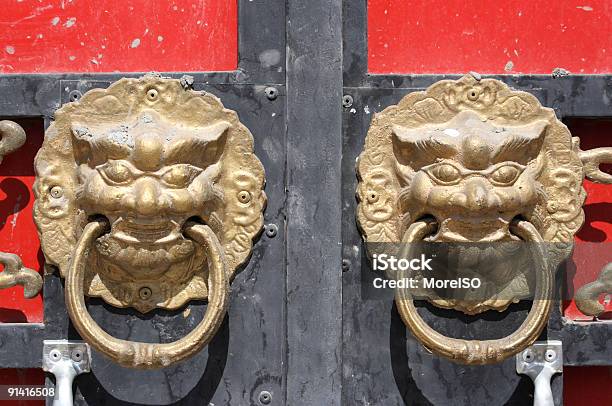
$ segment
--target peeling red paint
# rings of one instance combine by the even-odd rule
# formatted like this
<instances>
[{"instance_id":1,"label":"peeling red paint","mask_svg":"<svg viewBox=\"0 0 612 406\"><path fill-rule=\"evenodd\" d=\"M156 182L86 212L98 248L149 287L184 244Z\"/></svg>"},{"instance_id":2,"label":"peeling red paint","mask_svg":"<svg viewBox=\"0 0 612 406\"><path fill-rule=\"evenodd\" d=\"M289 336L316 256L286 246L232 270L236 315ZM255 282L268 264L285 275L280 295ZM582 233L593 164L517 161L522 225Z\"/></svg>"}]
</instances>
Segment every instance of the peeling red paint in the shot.
<instances>
[{"instance_id":1,"label":"peeling red paint","mask_svg":"<svg viewBox=\"0 0 612 406\"><path fill-rule=\"evenodd\" d=\"M236 69L238 56L237 41L237 0L193 0L171 1L129 0L82 1L76 0L14 0L0 13L0 73L84 72L203 71L227 71Z\"/></svg>"},{"instance_id":2,"label":"peeling red paint","mask_svg":"<svg viewBox=\"0 0 612 406\"><path fill-rule=\"evenodd\" d=\"M464 73L470 71L501 74L516 73L549 74L556 68L563 68L573 73L584 73L588 74L612 72L612 3L608 0L568 0L562 1L526 0L510 0L502 2L482 0L433 0L425 1L403 0L368 0L368 62L369 72L377 74L390 73Z\"/></svg>"}]
</instances>

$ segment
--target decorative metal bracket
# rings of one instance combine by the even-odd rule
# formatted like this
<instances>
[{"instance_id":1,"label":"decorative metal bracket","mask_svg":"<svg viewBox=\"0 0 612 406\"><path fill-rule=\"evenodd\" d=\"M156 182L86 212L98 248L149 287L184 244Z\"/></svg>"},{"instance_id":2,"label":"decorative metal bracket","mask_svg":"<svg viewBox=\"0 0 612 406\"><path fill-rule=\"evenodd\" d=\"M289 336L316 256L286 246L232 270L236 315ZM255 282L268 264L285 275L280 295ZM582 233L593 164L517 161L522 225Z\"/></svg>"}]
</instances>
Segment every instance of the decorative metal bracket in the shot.
<instances>
[{"instance_id":1,"label":"decorative metal bracket","mask_svg":"<svg viewBox=\"0 0 612 406\"><path fill-rule=\"evenodd\" d=\"M25 143L26 138L26 134L23 128L18 124L9 120L0 121L0 164L4 157L18 149Z\"/></svg>"},{"instance_id":2,"label":"decorative metal bracket","mask_svg":"<svg viewBox=\"0 0 612 406\"><path fill-rule=\"evenodd\" d=\"M452 244L458 263L467 265L445 270L447 276L462 277L465 268L487 283L478 300L439 295L436 289L397 289L396 300L399 313L416 338L434 353L463 364L487 364L500 362L528 347L536 340L546 325L552 306L555 268L571 253L574 235L584 223L583 204L587 195L582 185L585 176L596 181L610 183L612 178L599 170L599 164L612 161L612 147L581 151L578 137L572 137L566 126L557 119L552 109L543 107L534 95L511 89L501 81L468 75L457 81L445 80L435 83L425 91L410 93L396 105L388 107L373 118L357 166L359 180L357 218L369 254L412 254L410 246L424 242ZM416 310L412 300L417 296L439 306L474 315L488 310L504 311L510 304L531 297L534 303L528 316L520 327L509 336L495 340L464 340L447 337L428 327ZM535 264L519 263L516 256L495 246L528 240ZM491 251L502 260L498 267L482 273L473 263L479 261L488 267Z\"/></svg>"},{"instance_id":3,"label":"decorative metal bracket","mask_svg":"<svg viewBox=\"0 0 612 406\"><path fill-rule=\"evenodd\" d=\"M221 324L228 305L229 284L239 266L250 257L253 241L263 228L263 211L266 201L263 167L253 151L253 137L234 111L224 108L220 100L211 94L193 91L180 80L147 75L139 79L121 79L106 89L91 89L77 101L66 104L56 111L54 121L46 131L44 142L35 159L36 172L34 217L47 263L56 266L66 281L66 302L69 315L78 332L90 345L124 366L135 368L162 368L193 355L210 341ZM119 340L104 332L87 313L84 296L99 297L114 307L130 307L144 313L156 308L178 309L191 300L209 300L204 320L189 334L174 343L152 344Z\"/></svg>"},{"instance_id":4,"label":"decorative metal bracket","mask_svg":"<svg viewBox=\"0 0 612 406\"><path fill-rule=\"evenodd\" d=\"M0 263L4 265L4 271L0 273L0 290L18 285L24 286L24 297L29 299L35 297L43 286L42 278L39 273L31 269L24 267L21 258L16 254L0 252ZM26 134L23 128L18 124L9 120L0 121L0 164L5 155L13 152L22 146L25 142L26 138Z\"/></svg>"},{"instance_id":5,"label":"decorative metal bracket","mask_svg":"<svg viewBox=\"0 0 612 406\"><path fill-rule=\"evenodd\" d=\"M612 292L612 263L608 263L602 270L596 280L581 287L577 292L575 296L575 301L578 308L581 312L587 315L598 317L605 311L605 307L598 301L599 296L604 293L611 294Z\"/></svg>"},{"instance_id":6,"label":"decorative metal bracket","mask_svg":"<svg viewBox=\"0 0 612 406\"><path fill-rule=\"evenodd\" d=\"M561 341L552 340L544 342L536 342L530 347L516 355L516 370L518 374L523 374L529 376L534 383L535 390L534 395L534 406L554 406L554 402L551 387L551 380L553 375L557 373L562 373L563 369L563 358L562 345Z\"/></svg>"},{"instance_id":7,"label":"decorative metal bracket","mask_svg":"<svg viewBox=\"0 0 612 406\"><path fill-rule=\"evenodd\" d=\"M45 340L43 343L43 370L54 375L56 380L56 388L52 406L73 406L73 394L72 389L74 378L79 374L90 372L90 363L91 357L89 345L81 341L55 340Z\"/></svg>"},{"instance_id":8,"label":"decorative metal bracket","mask_svg":"<svg viewBox=\"0 0 612 406\"><path fill-rule=\"evenodd\" d=\"M0 263L4 265L4 271L0 273L0 289L8 288L17 285L22 285L24 288L24 298L34 298L42 288L43 282L41 275L37 272L24 266L20 257L16 254L0 252Z\"/></svg>"}]
</instances>

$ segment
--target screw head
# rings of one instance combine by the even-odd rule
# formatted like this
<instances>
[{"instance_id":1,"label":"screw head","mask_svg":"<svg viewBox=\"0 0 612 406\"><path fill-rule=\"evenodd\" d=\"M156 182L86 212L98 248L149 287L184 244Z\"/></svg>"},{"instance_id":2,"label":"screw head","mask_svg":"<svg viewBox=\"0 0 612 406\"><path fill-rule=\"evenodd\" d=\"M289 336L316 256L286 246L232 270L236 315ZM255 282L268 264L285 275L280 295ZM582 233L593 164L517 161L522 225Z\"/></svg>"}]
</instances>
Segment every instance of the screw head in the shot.
<instances>
[{"instance_id":1,"label":"screw head","mask_svg":"<svg viewBox=\"0 0 612 406\"><path fill-rule=\"evenodd\" d=\"M71 357L73 361L78 362L82 361L83 359L83 354L82 350L78 349L76 349L71 353Z\"/></svg>"},{"instance_id":2,"label":"screw head","mask_svg":"<svg viewBox=\"0 0 612 406\"><path fill-rule=\"evenodd\" d=\"M55 349L51 351L50 350L49 356L51 360L56 362L59 361L62 357L61 353L59 350Z\"/></svg>"},{"instance_id":3,"label":"screw head","mask_svg":"<svg viewBox=\"0 0 612 406\"><path fill-rule=\"evenodd\" d=\"M70 101L71 102L75 102L77 101L81 98L82 94L79 90L73 90L69 93L68 97Z\"/></svg>"},{"instance_id":4,"label":"screw head","mask_svg":"<svg viewBox=\"0 0 612 406\"><path fill-rule=\"evenodd\" d=\"M557 356L556 351L555 351L551 349L547 349L545 353L545 360L548 362L554 362Z\"/></svg>"},{"instance_id":5,"label":"screw head","mask_svg":"<svg viewBox=\"0 0 612 406\"><path fill-rule=\"evenodd\" d=\"M350 95L344 95L342 99L342 103L343 107L348 108L352 106L354 101L353 97Z\"/></svg>"},{"instance_id":6,"label":"screw head","mask_svg":"<svg viewBox=\"0 0 612 406\"><path fill-rule=\"evenodd\" d=\"M264 405L267 405L271 403L272 398L272 394L268 391L261 391L259 395L259 402Z\"/></svg>"},{"instance_id":7,"label":"screw head","mask_svg":"<svg viewBox=\"0 0 612 406\"><path fill-rule=\"evenodd\" d=\"M50 193L53 198L59 198L63 196L63 189L59 186L54 186L50 189Z\"/></svg>"},{"instance_id":8,"label":"screw head","mask_svg":"<svg viewBox=\"0 0 612 406\"><path fill-rule=\"evenodd\" d=\"M250 202L251 198L251 195L248 191L244 190L243 190L238 193L238 199L240 202L245 204Z\"/></svg>"},{"instance_id":9,"label":"screw head","mask_svg":"<svg viewBox=\"0 0 612 406\"><path fill-rule=\"evenodd\" d=\"M266 87L264 91L266 95L266 97L270 100L275 100L278 96L278 92L277 88L273 87Z\"/></svg>"},{"instance_id":10,"label":"screw head","mask_svg":"<svg viewBox=\"0 0 612 406\"><path fill-rule=\"evenodd\" d=\"M270 238L274 238L277 234L278 230L278 227L274 224L269 224L265 226L265 231L266 235Z\"/></svg>"},{"instance_id":11,"label":"screw head","mask_svg":"<svg viewBox=\"0 0 612 406\"><path fill-rule=\"evenodd\" d=\"M152 101L156 100L158 96L158 92L156 89L152 88L147 91L147 98L151 101Z\"/></svg>"},{"instance_id":12,"label":"screw head","mask_svg":"<svg viewBox=\"0 0 612 406\"><path fill-rule=\"evenodd\" d=\"M148 300L151 296L152 294L152 290L148 287L142 287L139 291L139 295L140 299L144 300Z\"/></svg>"},{"instance_id":13,"label":"screw head","mask_svg":"<svg viewBox=\"0 0 612 406\"><path fill-rule=\"evenodd\" d=\"M522 356L524 361L527 362L531 362L533 361L535 357L533 351L530 349L528 349L524 351Z\"/></svg>"}]
</instances>

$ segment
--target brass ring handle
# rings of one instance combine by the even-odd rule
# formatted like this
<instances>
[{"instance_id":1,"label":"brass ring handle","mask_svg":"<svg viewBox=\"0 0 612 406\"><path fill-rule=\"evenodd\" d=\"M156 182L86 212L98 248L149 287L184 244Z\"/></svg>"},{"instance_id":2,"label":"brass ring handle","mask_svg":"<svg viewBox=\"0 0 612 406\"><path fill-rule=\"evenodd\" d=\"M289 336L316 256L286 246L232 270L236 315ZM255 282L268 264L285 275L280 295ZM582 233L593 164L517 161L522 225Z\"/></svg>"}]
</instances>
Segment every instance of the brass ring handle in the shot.
<instances>
[{"instance_id":1,"label":"brass ring handle","mask_svg":"<svg viewBox=\"0 0 612 406\"><path fill-rule=\"evenodd\" d=\"M8 120L2 120L0 123L0 164L5 156L20 148L25 143L26 137L25 131L18 123Z\"/></svg>"},{"instance_id":2,"label":"brass ring handle","mask_svg":"<svg viewBox=\"0 0 612 406\"><path fill-rule=\"evenodd\" d=\"M179 340L169 343L147 343L122 340L109 335L95 322L86 309L84 295L84 271L87 258L94 241L102 234L109 225L103 221L94 221L87 224L76 246L66 281L65 296L68 313L75 327L83 339L96 349L126 368L151 369L166 367L193 355L211 341L222 322L228 306L229 288L221 245L213 231L206 225L190 225L185 229L188 236L205 247L209 264L209 302L204 318L191 332Z\"/></svg>"},{"instance_id":3,"label":"brass ring handle","mask_svg":"<svg viewBox=\"0 0 612 406\"><path fill-rule=\"evenodd\" d=\"M538 252L536 256L537 265L534 303L527 317L519 328L510 335L500 339L488 340L468 340L447 337L431 328L420 316L407 289L397 289L395 298L398 310L404 322L410 329L416 338L427 348L433 352L459 363L471 365L489 364L499 362L521 351L533 343L538 337L547 323L552 304L552 290L553 274L547 263L543 245L543 240L539 233L532 224L526 221L518 221L511 226L513 232L526 241L534 242ZM420 221L411 225L404 235L403 243L411 243L420 241L434 230L434 223L430 222Z\"/></svg>"}]
</instances>

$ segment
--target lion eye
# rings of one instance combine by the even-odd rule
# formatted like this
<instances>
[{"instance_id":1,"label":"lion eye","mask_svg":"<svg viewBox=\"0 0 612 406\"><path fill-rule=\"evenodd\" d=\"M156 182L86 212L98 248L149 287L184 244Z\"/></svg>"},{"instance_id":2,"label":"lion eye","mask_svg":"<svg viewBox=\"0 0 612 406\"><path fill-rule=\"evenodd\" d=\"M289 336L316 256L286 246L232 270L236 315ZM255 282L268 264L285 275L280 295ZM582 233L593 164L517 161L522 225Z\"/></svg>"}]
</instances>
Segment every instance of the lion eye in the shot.
<instances>
[{"instance_id":1,"label":"lion eye","mask_svg":"<svg viewBox=\"0 0 612 406\"><path fill-rule=\"evenodd\" d=\"M112 161L104 165L100 170L100 172L103 176L107 182L116 185L120 185L129 183L133 178L132 170L128 165L119 161Z\"/></svg>"},{"instance_id":2,"label":"lion eye","mask_svg":"<svg viewBox=\"0 0 612 406\"><path fill-rule=\"evenodd\" d=\"M164 173L161 178L165 184L171 187L178 188L184 188L188 186L194 178L202 172L202 170L193 166L185 164L179 164L173 166Z\"/></svg>"},{"instance_id":3,"label":"lion eye","mask_svg":"<svg viewBox=\"0 0 612 406\"><path fill-rule=\"evenodd\" d=\"M443 163L433 168L428 171L431 177L440 182L446 184L457 182L461 177L459 170L454 166L449 164Z\"/></svg>"},{"instance_id":4,"label":"lion eye","mask_svg":"<svg viewBox=\"0 0 612 406\"><path fill-rule=\"evenodd\" d=\"M520 170L516 167L511 165L504 165L495 170L491 175L491 179L495 184L502 185L510 185L514 183L520 174Z\"/></svg>"}]
</instances>

